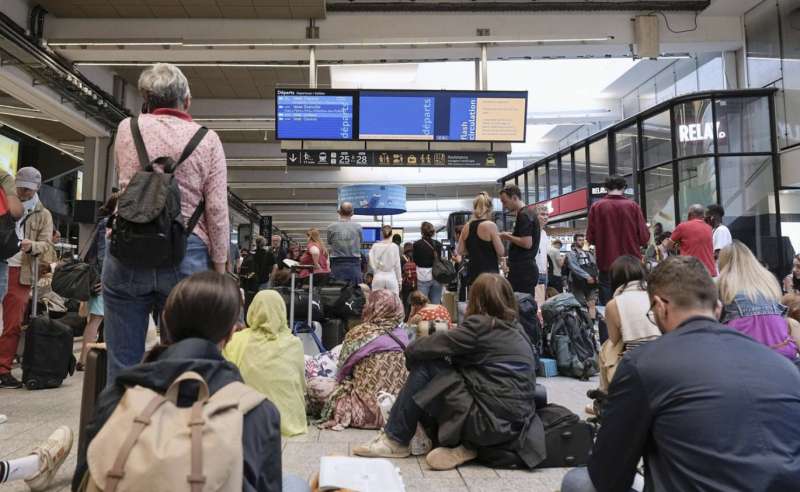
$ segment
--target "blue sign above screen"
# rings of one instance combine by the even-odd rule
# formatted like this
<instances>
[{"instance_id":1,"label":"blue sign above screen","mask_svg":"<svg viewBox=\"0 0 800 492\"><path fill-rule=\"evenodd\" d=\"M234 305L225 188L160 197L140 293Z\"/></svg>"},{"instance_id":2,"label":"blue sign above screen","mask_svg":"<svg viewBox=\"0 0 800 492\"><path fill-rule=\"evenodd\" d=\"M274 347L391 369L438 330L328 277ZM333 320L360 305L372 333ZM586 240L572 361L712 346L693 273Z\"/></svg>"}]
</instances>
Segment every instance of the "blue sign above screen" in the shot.
<instances>
[{"instance_id":1,"label":"blue sign above screen","mask_svg":"<svg viewBox=\"0 0 800 492\"><path fill-rule=\"evenodd\" d=\"M353 140L354 132L354 103L356 96L354 91L312 90L301 90L279 89L276 92L276 128L277 138L281 140L303 139L316 140Z\"/></svg>"},{"instance_id":2,"label":"blue sign above screen","mask_svg":"<svg viewBox=\"0 0 800 492\"><path fill-rule=\"evenodd\" d=\"M278 140L401 140L424 141L525 142L527 91L448 91L276 89L276 131Z\"/></svg>"},{"instance_id":3,"label":"blue sign above screen","mask_svg":"<svg viewBox=\"0 0 800 492\"><path fill-rule=\"evenodd\" d=\"M412 140L514 142L525 142L527 92L449 91L389 91L361 90L358 97L359 107L358 138L362 140Z\"/></svg>"}]
</instances>

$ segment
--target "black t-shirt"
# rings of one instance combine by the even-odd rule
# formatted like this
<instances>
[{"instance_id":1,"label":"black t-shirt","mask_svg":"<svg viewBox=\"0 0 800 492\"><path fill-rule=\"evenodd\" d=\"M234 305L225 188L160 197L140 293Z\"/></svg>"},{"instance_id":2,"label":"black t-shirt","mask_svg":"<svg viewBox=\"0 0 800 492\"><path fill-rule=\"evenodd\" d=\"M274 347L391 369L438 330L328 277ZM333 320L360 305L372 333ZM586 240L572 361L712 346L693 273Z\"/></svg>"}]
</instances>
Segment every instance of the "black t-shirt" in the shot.
<instances>
[{"instance_id":1,"label":"black t-shirt","mask_svg":"<svg viewBox=\"0 0 800 492\"><path fill-rule=\"evenodd\" d=\"M257 277L260 284L263 284L268 282L270 275L275 264L275 258L272 252L262 248L258 248L255 254L255 265Z\"/></svg>"},{"instance_id":2,"label":"black t-shirt","mask_svg":"<svg viewBox=\"0 0 800 492\"><path fill-rule=\"evenodd\" d=\"M524 207L518 212L513 232L513 236L521 238L528 237L532 237L532 247L529 249L522 248L512 243L509 248L508 259L509 263L531 262L535 265L535 259L539 245L541 232L538 220L532 207Z\"/></svg>"},{"instance_id":3,"label":"black t-shirt","mask_svg":"<svg viewBox=\"0 0 800 492\"><path fill-rule=\"evenodd\" d=\"M421 268L432 268L435 255L434 251L440 255L441 253L442 246L440 242L435 240L422 239L415 242L413 246L413 258L416 265Z\"/></svg>"}]
</instances>

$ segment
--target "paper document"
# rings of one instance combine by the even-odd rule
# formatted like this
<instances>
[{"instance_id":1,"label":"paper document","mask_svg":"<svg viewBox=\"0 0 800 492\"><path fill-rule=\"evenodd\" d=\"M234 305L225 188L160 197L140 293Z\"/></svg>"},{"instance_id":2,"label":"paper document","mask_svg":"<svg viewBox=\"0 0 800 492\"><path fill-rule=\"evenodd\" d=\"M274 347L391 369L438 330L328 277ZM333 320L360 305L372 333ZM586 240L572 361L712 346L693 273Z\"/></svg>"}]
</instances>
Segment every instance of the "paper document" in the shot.
<instances>
[{"instance_id":1,"label":"paper document","mask_svg":"<svg viewBox=\"0 0 800 492\"><path fill-rule=\"evenodd\" d=\"M332 456L321 458L319 481L319 490L323 491L343 488L361 492L404 492L405 488L399 470L389 460L380 459Z\"/></svg>"}]
</instances>

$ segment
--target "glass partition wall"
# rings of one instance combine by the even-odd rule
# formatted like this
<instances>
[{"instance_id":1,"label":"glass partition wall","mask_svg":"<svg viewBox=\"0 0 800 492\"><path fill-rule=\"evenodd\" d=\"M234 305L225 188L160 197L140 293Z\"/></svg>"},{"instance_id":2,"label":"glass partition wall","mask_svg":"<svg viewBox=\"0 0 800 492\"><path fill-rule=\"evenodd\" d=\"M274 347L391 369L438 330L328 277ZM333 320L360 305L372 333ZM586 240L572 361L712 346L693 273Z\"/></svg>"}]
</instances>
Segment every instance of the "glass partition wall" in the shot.
<instances>
[{"instance_id":1,"label":"glass partition wall","mask_svg":"<svg viewBox=\"0 0 800 492\"><path fill-rule=\"evenodd\" d=\"M778 218L780 213L777 188L779 165L775 112L774 89L751 89L747 90L701 92L670 99L552 155L528 165L511 175L502 178L500 182L512 181L515 174L538 178L535 188L529 183L528 204L548 200L584 189L591 184L601 184L611 172L625 177L650 226L661 223L665 231L669 231L686 218L688 208L695 203L703 204L720 203L726 211L724 222L730 229L734 238L743 242L776 273L789 272L793 250L790 241L783 237ZM586 192L587 210L591 194Z\"/></svg>"}]
</instances>

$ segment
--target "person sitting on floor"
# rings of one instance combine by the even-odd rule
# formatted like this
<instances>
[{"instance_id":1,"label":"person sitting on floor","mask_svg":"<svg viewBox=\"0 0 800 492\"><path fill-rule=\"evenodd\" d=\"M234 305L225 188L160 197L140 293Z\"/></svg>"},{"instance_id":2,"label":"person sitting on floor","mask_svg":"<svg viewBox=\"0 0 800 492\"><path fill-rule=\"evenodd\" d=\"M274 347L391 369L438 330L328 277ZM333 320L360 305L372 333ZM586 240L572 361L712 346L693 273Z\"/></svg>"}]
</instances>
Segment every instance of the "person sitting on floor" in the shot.
<instances>
[{"instance_id":1,"label":"person sitting on floor","mask_svg":"<svg viewBox=\"0 0 800 492\"><path fill-rule=\"evenodd\" d=\"M306 433L307 427L305 400L304 352L301 340L292 334L288 326L285 302L279 293L273 290L265 290L257 293L250 306L247 317L248 328L235 333L223 351L223 356L237 367L241 373L245 383L266 395L269 400L275 404L281 414L281 434L287 437Z\"/></svg>"},{"instance_id":2,"label":"person sitting on floor","mask_svg":"<svg viewBox=\"0 0 800 492\"><path fill-rule=\"evenodd\" d=\"M432 304L429 298L423 293L419 291L414 291L409 295L410 309L411 307L408 324L412 325L422 321L446 321L448 324L452 322L449 312L444 306L436 304Z\"/></svg>"},{"instance_id":3,"label":"person sitting on floor","mask_svg":"<svg viewBox=\"0 0 800 492\"><path fill-rule=\"evenodd\" d=\"M143 363L120 371L115 381L103 391L98 399L94 417L86 428L87 446L91 444L122 399L126 389L139 385L163 394L178 377L188 371L195 371L206 381L211 395L232 382L243 380L235 366L223 358L221 349L232 336L239 319L242 303L238 285L230 276L208 271L192 275L178 283L167 298L163 313L161 327L166 332L167 346L158 346L148 353ZM270 400L265 400L244 416L242 440L243 452L243 490L248 492L302 490L309 490L298 477L282 475L281 458L280 413ZM87 462L79 460L73 480L73 491L77 490L88 470ZM179 406L186 404L181 396L178 400Z\"/></svg>"},{"instance_id":4,"label":"person sitting on floor","mask_svg":"<svg viewBox=\"0 0 800 492\"><path fill-rule=\"evenodd\" d=\"M402 325L404 314L402 303L398 296L390 291L384 289L371 292L362 313L362 323L349 330L344 339L339 359L339 367L336 377L338 383L332 393L328 396L322 412L321 427L340 429L347 427L374 429L379 428L384 424L376 396L381 392L397 395L405 382L407 373L403 351L408 343L408 333Z\"/></svg>"},{"instance_id":5,"label":"person sitting on floor","mask_svg":"<svg viewBox=\"0 0 800 492\"><path fill-rule=\"evenodd\" d=\"M785 318L786 308L780 304L781 296L781 287L773 274L762 265L746 245L736 239L732 244L722 249L719 255L720 274L718 284L721 300L724 307L721 320L726 325L749 336L787 358L794 361L798 358L798 347L791 335Z\"/></svg>"},{"instance_id":6,"label":"person sitting on floor","mask_svg":"<svg viewBox=\"0 0 800 492\"><path fill-rule=\"evenodd\" d=\"M586 468L573 468L562 480L561 492L629 491L643 457L646 491L781 491L796 490L800 479L800 372L785 358L749 337L717 322L720 312L717 288L706 267L696 257L681 256L665 259L647 278L652 317L664 335L624 354L610 386L602 423Z\"/></svg>"},{"instance_id":7,"label":"person sitting on floor","mask_svg":"<svg viewBox=\"0 0 800 492\"><path fill-rule=\"evenodd\" d=\"M427 453L426 462L437 471L451 469L478 457L488 464L493 464L502 455L507 461L510 454L517 467L535 468L545 457L543 425L535 410L535 360L531 345L518 321L517 303L510 283L498 274L483 273L473 284L469 292L467 316L463 324L455 329L419 338L409 346L406 352L407 363L411 371L407 381L392 407L388 421L381 432L371 441L352 450L355 455L366 457L402 458L410 455L409 444L420 422L439 447Z\"/></svg>"}]
</instances>

